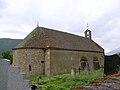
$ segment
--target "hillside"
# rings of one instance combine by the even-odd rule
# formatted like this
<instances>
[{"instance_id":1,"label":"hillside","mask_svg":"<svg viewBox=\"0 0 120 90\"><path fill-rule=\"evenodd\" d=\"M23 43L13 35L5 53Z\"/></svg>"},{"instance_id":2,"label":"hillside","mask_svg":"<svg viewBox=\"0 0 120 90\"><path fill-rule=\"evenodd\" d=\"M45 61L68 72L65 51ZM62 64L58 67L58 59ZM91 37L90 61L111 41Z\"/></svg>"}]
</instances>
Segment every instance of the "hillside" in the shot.
<instances>
[{"instance_id":1,"label":"hillside","mask_svg":"<svg viewBox=\"0 0 120 90\"><path fill-rule=\"evenodd\" d=\"M15 39L5 38L1 38L0 41L0 57L2 53L2 52L6 51L10 51L12 54L12 48L14 48L19 42L20 44L21 39Z\"/></svg>"}]
</instances>

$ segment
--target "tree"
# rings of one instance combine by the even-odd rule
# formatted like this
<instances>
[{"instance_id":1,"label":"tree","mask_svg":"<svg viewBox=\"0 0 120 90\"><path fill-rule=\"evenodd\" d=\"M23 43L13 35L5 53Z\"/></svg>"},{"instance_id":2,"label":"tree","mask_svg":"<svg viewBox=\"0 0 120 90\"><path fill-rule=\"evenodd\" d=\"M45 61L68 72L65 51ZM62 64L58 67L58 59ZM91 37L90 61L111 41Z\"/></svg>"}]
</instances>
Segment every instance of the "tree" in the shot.
<instances>
[{"instance_id":1,"label":"tree","mask_svg":"<svg viewBox=\"0 0 120 90\"><path fill-rule=\"evenodd\" d=\"M2 54L2 58L7 59L9 59L11 62L12 64L13 59L13 55L11 55L9 51L4 51Z\"/></svg>"}]
</instances>

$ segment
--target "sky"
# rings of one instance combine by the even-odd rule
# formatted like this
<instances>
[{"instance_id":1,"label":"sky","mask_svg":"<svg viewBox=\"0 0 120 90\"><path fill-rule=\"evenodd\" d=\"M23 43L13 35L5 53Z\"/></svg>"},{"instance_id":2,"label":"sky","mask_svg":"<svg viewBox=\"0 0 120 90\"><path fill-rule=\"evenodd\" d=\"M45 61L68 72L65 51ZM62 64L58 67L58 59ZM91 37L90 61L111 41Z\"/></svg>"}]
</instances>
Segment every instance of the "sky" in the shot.
<instances>
[{"instance_id":1,"label":"sky","mask_svg":"<svg viewBox=\"0 0 120 90\"><path fill-rule=\"evenodd\" d=\"M120 39L119 41L120 35L120 4L120 0L0 0L0 38L8 38L19 39L23 39L32 31L36 28L38 22L40 26L55 29L62 31L71 33L76 34L82 36L84 36L84 32L87 28L87 22L89 26L89 28L92 32L92 39L100 45L105 49L105 53L120 47Z\"/></svg>"}]
</instances>

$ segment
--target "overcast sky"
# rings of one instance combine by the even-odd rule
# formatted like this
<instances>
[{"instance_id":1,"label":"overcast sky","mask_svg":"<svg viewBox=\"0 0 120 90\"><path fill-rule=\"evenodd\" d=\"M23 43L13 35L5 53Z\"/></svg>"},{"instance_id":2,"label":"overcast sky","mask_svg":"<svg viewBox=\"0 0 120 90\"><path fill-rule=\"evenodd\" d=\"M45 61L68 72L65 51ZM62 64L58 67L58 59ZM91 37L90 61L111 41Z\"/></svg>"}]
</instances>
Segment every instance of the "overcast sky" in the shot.
<instances>
[{"instance_id":1,"label":"overcast sky","mask_svg":"<svg viewBox=\"0 0 120 90\"><path fill-rule=\"evenodd\" d=\"M86 29L87 23L89 24L89 28L92 32L92 39L95 41L105 49L105 52L108 52L117 48L120 47L120 0L0 0L0 38L7 38L22 39L24 38L37 26L37 22L39 22L39 26L56 29L67 32L76 34L82 36L84 36L84 32Z\"/></svg>"}]
</instances>

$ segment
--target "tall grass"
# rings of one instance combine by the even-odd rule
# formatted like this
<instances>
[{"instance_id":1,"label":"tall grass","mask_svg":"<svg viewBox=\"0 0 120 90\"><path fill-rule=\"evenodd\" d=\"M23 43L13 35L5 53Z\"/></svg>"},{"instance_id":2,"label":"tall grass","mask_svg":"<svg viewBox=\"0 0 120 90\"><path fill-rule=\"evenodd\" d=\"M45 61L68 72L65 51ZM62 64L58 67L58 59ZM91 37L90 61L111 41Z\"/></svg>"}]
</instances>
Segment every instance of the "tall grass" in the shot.
<instances>
[{"instance_id":1,"label":"tall grass","mask_svg":"<svg viewBox=\"0 0 120 90\"><path fill-rule=\"evenodd\" d=\"M69 75L71 74L66 74L58 75L50 77L40 76L33 76L28 78L31 82L33 84L41 83L43 84L42 89L41 89L40 88L36 90L68 90L71 88L80 86L84 86L89 85L89 83L95 79L100 78L103 76L103 70L98 70L94 71L87 75L82 71L79 73L81 74L77 73L73 76Z\"/></svg>"}]
</instances>

